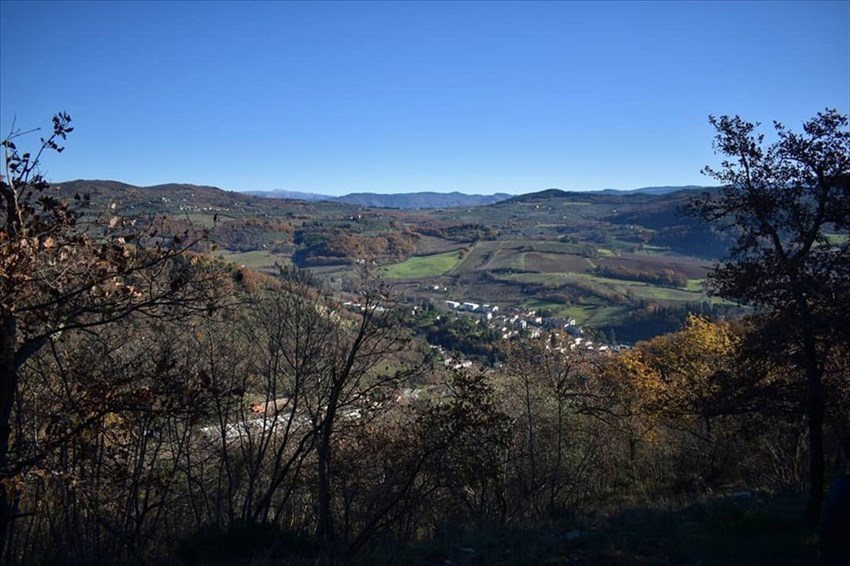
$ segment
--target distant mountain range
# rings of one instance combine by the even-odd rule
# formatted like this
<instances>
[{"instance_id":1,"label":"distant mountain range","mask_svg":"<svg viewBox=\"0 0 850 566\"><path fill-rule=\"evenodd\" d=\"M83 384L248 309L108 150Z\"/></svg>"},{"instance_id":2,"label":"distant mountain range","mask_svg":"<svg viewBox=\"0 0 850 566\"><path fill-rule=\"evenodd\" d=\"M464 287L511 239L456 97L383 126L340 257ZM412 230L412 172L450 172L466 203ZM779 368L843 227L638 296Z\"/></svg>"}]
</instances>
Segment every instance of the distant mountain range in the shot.
<instances>
[{"instance_id":1,"label":"distant mountain range","mask_svg":"<svg viewBox=\"0 0 850 566\"><path fill-rule=\"evenodd\" d=\"M284 199L293 200L300 200L310 202L330 200L337 198L339 198L321 194L297 191L277 190L271 190L267 191L242 191L246 194L266 198Z\"/></svg>"},{"instance_id":2,"label":"distant mountain range","mask_svg":"<svg viewBox=\"0 0 850 566\"><path fill-rule=\"evenodd\" d=\"M270 191L246 191L246 194L265 198L292 199L311 202L322 201L331 201L376 208L419 209L453 208L488 205L514 198L515 194L499 193L489 195L467 194L455 191L450 193L424 192L384 194L378 193L352 193L342 196L331 196L313 193L279 190ZM556 193L569 192L593 192L599 194L639 194L662 195L685 190L700 190L706 187L689 185L683 186L648 187L629 190L606 189L601 191L562 191L558 189L548 189Z\"/></svg>"},{"instance_id":3,"label":"distant mountain range","mask_svg":"<svg viewBox=\"0 0 850 566\"><path fill-rule=\"evenodd\" d=\"M491 195L467 194L459 192L442 193L433 191L389 194L371 193L353 193L342 196L332 196L315 193L279 190L234 192L214 187L175 183L146 187L138 187L117 181L77 180L57 184L70 193L87 191L91 196L122 195L133 198L172 198L183 199L197 196L224 205L228 202L247 204L250 199L282 199L309 202L335 202L371 208L410 209L443 209L484 206L511 200L536 200L573 194L592 194L612 196L638 194L657 196L688 190L703 190L708 187L694 186L675 186L649 187L630 190L607 189L599 191L565 191L553 188L542 191L517 195L498 193Z\"/></svg>"},{"instance_id":4,"label":"distant mountain range","mask_svg":"<svg viewBox=\"0 0 850 566\"><path fill-rule=\"evenodd\" d=\"M311 202L320 201L331 201L376 208L418 209L449 208L488 205L511 198L513 195L502 193L490 195L465 194L458 192L445 193L431 192L422 192L387 194L373 193L353 193L342 196L331 196L305 192L274 190L276 191L246 191L247 194L267 198L290 199L302 200Z\"/></svg>"},{"instance_id":5,"label":"distant mountain range","mask_svg":"<svg viewBox=\"0 0 850 566\"><path fill-rule=\"evenodd\" d=\"M692 185L687 185L685 186L674 186L648 187L628 190L606 189L598 192L605 194L635 193L657 195L662 195L685 190L706 190L708 187Z\"/></svg>"}]
</instances>

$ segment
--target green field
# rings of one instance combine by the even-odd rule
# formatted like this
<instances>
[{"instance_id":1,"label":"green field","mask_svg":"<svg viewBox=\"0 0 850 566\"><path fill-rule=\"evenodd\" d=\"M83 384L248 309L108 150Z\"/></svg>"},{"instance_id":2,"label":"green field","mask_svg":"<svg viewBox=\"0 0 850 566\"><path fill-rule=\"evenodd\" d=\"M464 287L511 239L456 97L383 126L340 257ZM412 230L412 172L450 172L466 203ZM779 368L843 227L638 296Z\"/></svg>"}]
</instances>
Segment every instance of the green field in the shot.
<instances>
[{"instance_id":1,"label":"green field","mask_svg":"<svg viewBox=\"0 0 850 566\"><path fill-rule=\"evenodd\" d=\"M459 260L459 251L450 251L445 253L422 256L412 257L401 263L387 266L385 273L385 277L389 279L403 279L439 276L453 269Z\"/></svg>"},{"instance_id":2,"label":"green field","mask_svg":"<svg viewBox=\"0 0 850 566\"><path fill-rule=\"evenodd\" d=\"M600 296L611 297L618 295L641 299L671 303L678 302L694 303L709 300L713 302L718 299L710 299L704 292L701 286L702 280L690 280L687 288L678 288L658 286L643 282L632 281L607 278L586 273L511 273L499 275L498 279L518 283L527 283L541 285L547 288L556 288L565 284L584 289ZM569 315L579 319L577 315Z\"/></svg>"},{"instance_id":3,"label":"green field","mask_svg":"<svg viewBox=\"0 0 850 566\"><path fill-rule=\"evenodd\" d=\"M588 274L571 274L572 280L582 286L597 292L606 293L615 293L629 295L639 299L673 302L699 302L707 298L699 288L693 290L653 285L649 283L609 278Z\"/></svg>"},{"instance_id":4,"label":"green field","mask_svg":"<svg viewBox=\"0 0 850 566\"><path fill-rule=\"evenodd\" d=\"M560 313L563 316L576 319L578 325L601 326L611 324L618 320L623 318L629 311L628 307L618 306L587 304L585 305L577 305L563 309Z\"/></svg>"},{"instance_id":5,"label":"green field","mask_svg":"<svg viewBox=\"0 0 850 566\"><path fill-rule=\"evenodd\" d=\"M703 287L704 279L689 279L686 288L667 287L644 282L609 278L575 270L571 271L535 273L504 273L498 274L497 279L514 283L523 283L536 284L548 288L556 288L566 284L586 289L591 292L603 296L623 295L639 299L668 302L701 302L709 299ZM590 261L582 258L585 263Z\"/></svg>"},{"instance_id":6,"label":"green field","mask_svg":"<svg viewBox=\"0 0 850 566\"><path fill-rule=\"evenodd\" d=\"M628 307L609 305L602 303L589 302L585 304L568 306L540 299L533 299L522 303L522 307L530 309L546 309L552 311L558 316L566 318L574 318L579 325L604 326L615 322L625 316L628 312Z\"/></svg>"},{"instance_id":7,"label":"green field","mask_svg":"<svg viewBox=\"0 0 850 566\"><path fill-rule=\"evenodd\" d=\"M532 299L522 303L522 306L527 309L546 309L559 310L563 308L561 304L540 299Z\"/></svg>"}]
</instances>

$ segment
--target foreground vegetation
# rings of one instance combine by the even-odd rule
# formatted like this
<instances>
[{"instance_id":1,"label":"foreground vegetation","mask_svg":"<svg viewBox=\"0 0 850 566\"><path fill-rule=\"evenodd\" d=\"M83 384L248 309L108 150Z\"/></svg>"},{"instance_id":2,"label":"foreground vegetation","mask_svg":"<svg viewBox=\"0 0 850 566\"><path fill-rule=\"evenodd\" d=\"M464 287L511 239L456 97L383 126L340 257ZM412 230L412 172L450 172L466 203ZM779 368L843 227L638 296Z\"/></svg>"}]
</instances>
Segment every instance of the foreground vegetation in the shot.
<instances>
[{"instance_id":1,"label":"foreground vegetation","mask_svg":"<svg viewBox=\"0 0 850 566\"><path fill-rule=\"evenodd\" d=\"M733 260L707 278L724 295L759 306L759 315L730 321L690 314L679 328L619 352L598 348L559 329L506 340L468 319L449 319L412 303L379 280L368 260L343 282L286 264L264 273L214 257L207 233L167 218L124 217L111 206L93 211L90 198L62 200L37 173L38 157L22 153L7 139L2 238L2 387L0 391L0 532L5 563L417 563L421 564L624 563L800 563L816 558L810 531L823 480L837 471L830 458L837 438L850 430L850 342L847 338L848 241L831 235L847 233L846 120L829 112L806 126L813 146L785 136L782 149L828 153L815 183L784 162L784 184L730 183L721 196L727 211L743 189L754 193L740 205ZM655 259L566 241L497 243L489 230L460 218L465 223L431 228L435 232L463 234L470 246L399 263L393 276L486 270L494 287L516 277L544 288L557 270L618 260L630 267L568 276L582 285L548 287L537 308L621 308L628 302L592 285L621 286L624 276L645 278ZM352 233L336 226L330 239L319 239L302 224L272 218L258 221L259 234L272 226L322 255L293 252L291 259L333 269L350 245L403 259L417 236L402 227L365 245L365 236L385 233L377 219L351 217ZM750 237L745 212L754 195L776 205L753 212L761 231L790 205L803 236L779 225L772 238ZM735 120L716 123L725 152L752 151L750 125ZM657 272L672 293L690 293L686 285L702 273L694 261L680 260L681 274ZM483 363L458 363L452 348L474 339ZM63 113L41 150L56 149L72 128ZM644 304L645 324L664 318L662 306ZM817 192L783 204L776 189ZM530 211L553 204L540 196L519 203ZM561 206L582 216L601 204ZM707 196L696 211L709 214L717 203ZM819 216L794 207L817 201Z\"/></svg>"},{"instance_id":2,"label":"foreground vegetation","mask_svg":"<svg viewBox=\"0 0 850 566\"><path fill-rule=\"evenodd\" d=\"M446 563L477 565L540 564L604 564L631 565L646 564L785 565L816 564L818 559L812 538L808 536L800 512L804 501L794 494L744 494L736 496L710 496L685 505L664 502L572 518L547 527L457 531L441 533L435 540L401 547L391 546L374 551L366 562L377 564L408 564L425 565Z\"/></svg>"}]
</instances>

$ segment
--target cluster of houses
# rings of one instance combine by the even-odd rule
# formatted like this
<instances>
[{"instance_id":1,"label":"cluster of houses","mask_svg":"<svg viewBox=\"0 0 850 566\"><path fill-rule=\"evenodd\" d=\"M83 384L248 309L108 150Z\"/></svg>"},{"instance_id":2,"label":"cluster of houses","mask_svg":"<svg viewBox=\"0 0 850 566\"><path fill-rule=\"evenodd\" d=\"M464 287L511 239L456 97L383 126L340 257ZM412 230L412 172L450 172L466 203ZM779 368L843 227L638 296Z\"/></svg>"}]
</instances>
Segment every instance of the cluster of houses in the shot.
<instances>
[{"instance_id":1,"label":"cluster of houses","mask_svg":"<svg viewBox=\"0 0 850 566\"><path fill-rule=\"evenodd\" d=\"M566 350L582 350L602 352L617 351L628 347L623 345L608 345L595 342L585 335L583 328L577 324L576 318L564 317L542 317L537 311L515 307L501 308L497 305L449 300L444 300L437 304L443 308L464 316L475 317L476 323L486 325L504 340L519 337L535 339L545 335L552 330L558 330L564 332L570 336L565 345ZM439 350L446 366L458 369L470 366L472 361L454 358L440 347L432 345L431 347ZM359 312L364 307L358 302L346 301L342 306L353 312ZM412 306L414 316L420 307ZM383 312L383 307L376 307Z\"/></svg>"},{"instance_id":2,"label":"cluster of houses","mask_svg":"<svg viewBox=\"0 0 850 566\"><path fill-rule=\"evenodd\" d=\"M481 314L486 315L488 319L492 318L493 313L499 312L499 306L491 306L487 304L481 305L470 302L459 302L450 300L446 300L445 303L450 309L471 312L477 312Z\"/></svg>"},{"instance_id":3,"label":"cluster of houses","mask_svg":"<svg viewBox=\"0 0 850 566\"><path fill-rule=\"evenodd\" d=\"M230 210L228 207L210 206L200 206L189 204L181 204L177 206L180 212L226 212ZM170 203L172 199L164 196L159 199L161 203L165 204ZM186 198L182 198L181 202L185 203L190 201ZM191 193L189 198L194 198L196 193ZM149 204L155 204L155 201L149 201Z\"/></svg>"},{"instance_id":4,"label":"cluster of houses","mask_svg":"<svg viewBox=\"0 0 850 566\"><path fill-rule=\"evenodd\" d=\"M583 331L574 318L549 317L545 318L538 315L537 311L512 308L505 312L501 312L499 306L493 305L447 300L443 303L452 311L477 315L493 329L501 332L503 340L522 334L535 338L540 337L545 331L557 329L565 331L574 336L583 336Z\"/></svg>"}]
</instances>

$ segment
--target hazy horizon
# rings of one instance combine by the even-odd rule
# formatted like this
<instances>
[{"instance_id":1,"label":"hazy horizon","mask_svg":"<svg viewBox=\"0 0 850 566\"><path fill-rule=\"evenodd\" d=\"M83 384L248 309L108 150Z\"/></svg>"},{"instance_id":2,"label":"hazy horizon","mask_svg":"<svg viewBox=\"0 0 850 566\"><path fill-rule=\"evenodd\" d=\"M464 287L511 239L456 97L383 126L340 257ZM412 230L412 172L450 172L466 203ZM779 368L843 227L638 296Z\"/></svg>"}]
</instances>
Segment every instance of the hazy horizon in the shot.
<instances>
[{"instance_id":1,"label":"hazy horizon","mask_svg":"<svg viewBox=\"0 0 850 566\"><path fill-rule=\"evenodd\" d=\"M493 196L499 194L506 194L512 196L517 196L551 190L558 190L566 192L591 192L612 191L631 192L649 189L705 187L712 186L711 183L707 184L672 185L668 184L625 188L614 187L594 188L571 188L555 187L533 188L516 192L499 191L481 192L472 192L461 189L436 189L375 191L365 190L352 191L335 194L329 192L313 191L302 191L276 188L270 189L242 189L210 184L185 181L173 181L142 185L128 182L121 179L79 179L66 179L62 181L51 181L56 185L74 182L116 182L144 188L150 188L163 185L205 186L231 192L246 193L297 193L301 194L331 197L338 197L356 194L376 194L397 195L427 193L445 194L456 193L472 196Z\"/></svg>"}]
</instances>

